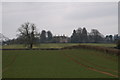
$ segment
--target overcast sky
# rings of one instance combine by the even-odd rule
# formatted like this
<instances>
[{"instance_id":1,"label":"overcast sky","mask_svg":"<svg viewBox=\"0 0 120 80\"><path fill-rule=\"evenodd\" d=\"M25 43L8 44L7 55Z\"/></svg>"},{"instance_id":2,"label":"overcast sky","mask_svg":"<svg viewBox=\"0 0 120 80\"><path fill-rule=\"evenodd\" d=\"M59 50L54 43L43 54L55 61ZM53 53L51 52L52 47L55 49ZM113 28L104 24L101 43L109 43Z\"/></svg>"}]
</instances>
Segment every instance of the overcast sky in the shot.
<instances>
[{"instance_id":1,"label":"overcast sky","mask_svg":"<svg viewBox=\"0 0 120 80\"><path fill-rule=\"evenodd\" d=\"M39 32L44 29L45 30L49 30L55 35L60 35L64 34L68 36L71 36L73 30L78 28L81 27L86 27L89 33L91 29L98 29L101 33L105 35L108 34L117 34L118 32L118 3L116 2L3 2L2 5L2 10L3 8L2 14L3 12L2 19L3 23L2 24L2 33L6 36L10 38L15 38L17 33L18 33L17 30L21 25L22 24L28 21L35 24L37 27Z\"/></svg>"}]
</instances>

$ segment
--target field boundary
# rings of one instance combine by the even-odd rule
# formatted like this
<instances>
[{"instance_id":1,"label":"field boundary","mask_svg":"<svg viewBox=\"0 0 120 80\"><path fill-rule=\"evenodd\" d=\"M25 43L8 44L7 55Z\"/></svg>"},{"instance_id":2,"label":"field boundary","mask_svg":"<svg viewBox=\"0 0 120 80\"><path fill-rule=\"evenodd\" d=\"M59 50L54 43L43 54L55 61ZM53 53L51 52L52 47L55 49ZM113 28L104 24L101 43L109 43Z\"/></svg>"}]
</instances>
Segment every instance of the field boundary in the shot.
<instances>
[{"instance_id":1,"label":"field boundary","mask_svg":"<svg viewBox=\"0 0 120 80\"><path fill-rule=\"evenodd\" d=\"M6 49L8 48L4 49L0 49L1 50L58 50L71 49L89 49L103 52L107 54L110 54L118 56L120 55L120 50L113 48L103 47L99 46L85 45L73 45L75 46L70 46L59 48L35 48L31 49L25 48L19 48L15 49L11 48Z\"/></svg>"},{"instance_id":2,"label":"field boundary","mask_svg":"<svg viewBox=\"0 0 120 80\"><path fill-rule=\"evenodd\" d=\"M61 48L32 48L34 49L23 48L11 49L13 48L7 49L8 48L4 49L0 49L1 50L61 50Z\"/></svg>"},{"instance_id":3,"label":"field boundary","mask_svg":"<svg viewBox=\"0 0 120 80\"><path fill-rule=\"evenodd\" d=\"M104 47L99 46L85 45L77 45L73 46L70 46L62 48L60 49L81 49L79 48L85 49L89 49L103 52L105 53L114 55L119 56L120 54L120 50L112 48Z\"/></svg>"}]
</instances>

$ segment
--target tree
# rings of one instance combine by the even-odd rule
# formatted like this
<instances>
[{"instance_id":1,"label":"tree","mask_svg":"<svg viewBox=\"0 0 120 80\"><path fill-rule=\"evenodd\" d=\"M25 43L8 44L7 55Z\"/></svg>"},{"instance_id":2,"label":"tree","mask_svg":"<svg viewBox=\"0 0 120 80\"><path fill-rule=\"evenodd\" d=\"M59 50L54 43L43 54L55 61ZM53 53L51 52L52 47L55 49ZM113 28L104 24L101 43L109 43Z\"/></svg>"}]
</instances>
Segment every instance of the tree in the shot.
<instances>
[{"instance_id":1,"label":"tree","mask_svg":"<svg viewBox=\"0 0 120 80\"><path fill-rule=\"evenodd\" d=\"M71 37L71 41L74 42L80 43L81 42L87 42L88 40L87 32L86 28L81 29L83 28L78 28L78 29L73 31L73 33Z\"/></svg>"},{"instance_id":2,"label":"tree","mask_svg":"<svg viewBox=\"0 0 120 80\"><path fill-rule=\"evenodd\" d=\"M106 35L105 39L108 44L109 41L109 35Z\"/></svg>"},{"instance_id":3,"label":"tree","mask_svg":"<svg viewBox=\"0 0 120 80\"><path fill-rule=\"evenodd\" d=\"M117 33L115 36L114 34L114 40L116 43L118 39L119 41L119 37Z\"/></svg>"},{"instance_id":4,"label":"tree","mask_svg":"<svg viewBox=\"0 0 120 80\"><path fill-rule=\"evenodd\" d=\"M77 42L82 42L83 40L82 35L82 31L83 29L82 28L78 28L76 31L77 35L76 34L77 40Z\"/></svg>"},{"instance_id":5,"label":"tree","mask_svg":"<svg viewBox=\"0 0 120 80\"><path fill-rule=\"evenodd\" d=\"M71 42L76 43L78 42L78 37L76 31L77 30L73 30L73 33L71 37Z\"/></svg>"},{"instance_id":6,"label":"tree","mask_svg":"<svg viewBox=\"0 0 120 80\"><path fill-rule=\"evenodd\" d=\"M90 36L93 41L93 42L98 43L96 42L101 42L103 39L103 35L96 29L92 29L90 35Z\"/></svg>"},{"instance_id":7,"label":"tree","mask_svg":"<svg viewBox=\"0 0 120 80\"><path fill-rule=\"evenodd\" d=\"M49 31L47 31L47 38L48 42L52 42L51 41L53 37L52 33Z\"/></svg>"},{"instance_id":8,"label":"tree","mask_svg":"<svg viewBox=\"0 0 120 80\"><path fill-rule=\"evenodd\" d=\"M83 28L82 33L82 42L87 42L88 40L87 32L86 28Z\"/></svg>"},{"instance_id":9,"label":"tree","mask_svg":"<svg viewBox=\"0 0 120 80\"><path fill-rule=\"evenodd\" d=\"M110 42L113 42L113 37L114 36L110 35L109 34Z\"/></svg>"},{"instance_id":10,"label":"tree","mask_svg":"<svg viewBox=\"0 0 120 80\"><path fill-rule=\"evenodd\" d=\"M20 28L18 28L19 34L20 39L21 38L24 43L25 44L26 44L28 48L32 49L33 45L35 42L35 40L37 33L35 24L27 22L23 24L22 24Z\"/></svg>"},{"instance_id":11,"label":"tree","mask_svg":"<svg viewBox=\"0 0 120 80\"><path fill-rule=\"evenodd\" d=\"M108 44L109 41L109 43L113 42L113 36L111 35L106 35L105 39Z\"/></svg>"},{"instance_id":12,"label":"tree","mask_svg":"<svg viewBox=\"0 0 120 80\"><path fill-rule=\"evenodd\" d=\"M43 29L40 35L40 41L41 43L45 43L47 38L46 37L46 31L44 30Z\"/></svg>"}]
</instances>

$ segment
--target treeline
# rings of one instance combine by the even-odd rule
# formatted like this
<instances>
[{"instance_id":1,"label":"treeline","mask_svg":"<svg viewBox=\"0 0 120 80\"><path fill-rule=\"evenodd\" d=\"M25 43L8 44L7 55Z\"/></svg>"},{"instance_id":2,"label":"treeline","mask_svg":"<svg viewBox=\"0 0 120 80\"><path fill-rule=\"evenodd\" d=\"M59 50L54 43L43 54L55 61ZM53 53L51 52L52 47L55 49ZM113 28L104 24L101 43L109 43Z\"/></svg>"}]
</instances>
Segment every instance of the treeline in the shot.
<instances>
[{"instance_id":1,"label":"treeline","mask_svg":"<svg viewBox=\"0 0 120 80\"><path fill-rule=\"evenodd\" d=\"M91 32L88 32L86 28L85 27L83 28L79 28L75 30L73 30L73 32L71 36L69 37L64 35L58 36L53 35L51 31L47 31L43 30L39 33L37 30L36 25L33 23L25 22L27 23L22 24L21 27L18 28L18 30L19 34L18 34L16 39L6 40L8 41L3 41L3 45L16 44L25 44L27 48L31 49L33 48L33 44L46 43L112 43L117 42L117 47L120 48L120 43L119 39L120 37L117 35L111 36L113 35L107 35L104 37L105 36L96 29L92 29Z\"/></svg>"},{"instance_id":2,"label":"treeline","mask_svg":"<svg viewBox=\"0 0 120 80\"><path fill-rule=\"evenodd\" d=\"M66 43L70 42L70 38L64 35L58 36L54 36L51 31L42 30L40 34L39 32L34 38L34 42L33 40L34 44L43 43ZM10 39L2 43L5 44L26 44L30 41L26 39L28 38L24 37L26 36L20 35L15 39Z\"/></svg>"},{"instance_id":3,"label":"treeline","mask_svg":"<svg viewBox=\"0 0 120 80\"><path fill-rule=\"evenodd\" d=\"M86 28L84 26L83 30L82 28L78 28L77 30L73 30L73 32L71 38L71 42L76 43L113 43L117 42L120 38L120 36L117 35L119 34L113 35L107 35L105 36L96 29L92 29L91 32L88 32Z\"/></svg>"},{"instance_id":4,"label":"treeline","mask_svg":"<svg viewBox=\"0 0 120 80\"><path fill-rule=\"evenodd\" d=\"M105 36L96 29L92 29L91 32L88 32L86 28L85 27L83 28L79 28L75 30L73 30L73 32L71 36L69 37L68 37L64 35L58 36L54 36L51 31L42 30L40 34L39 32L35 37L34 42L37 43L112 43L116 42L119 38L119 36L117 35L112 36L114 35L107 35ZM24 38L23 35L22 36L18 36L16 39L12 39L5 42L7 44L25 44L26 42L25 38L24 40L25 36Z\"/></svg>"},{"instance_id":5,"label":"treeline","mask_svg":"<svg viewBox=\"0 0 120 80\"><path fill-rule=\"evenodd\" d=\"M58 36L53 35L51 31L42 30L41 32L38 32L35 24L27 22L23 24L22 23L21 27L19 27L17 31L20 33L18 35L17 33L17 38L15 39L8 40L2 43L5 44L24 44L28 45L32 47L33 44L38 43L113 43L117 41L118 41L119 37L118 35L107 35L105 36L96 29L92 29L91 32L88 32L86 28L85 27L76 29L75 31L74 29L70 37L64 35Z\"/></svg>"},{"instance_id":6,"label":"treeline","mask_svg":"<svg viewBox=\"0 0 120 80\"><path fill-rule=\"evenodd\" d=\"M87 32L86 28L81 29L83 28L81 28L76 29L78 30L73 30L73 33L71 37L71 42L76 43L97 43L104 42L104 36L96 29L92 29L90 33L88 32Z\"/></svg>"}]
</instances>

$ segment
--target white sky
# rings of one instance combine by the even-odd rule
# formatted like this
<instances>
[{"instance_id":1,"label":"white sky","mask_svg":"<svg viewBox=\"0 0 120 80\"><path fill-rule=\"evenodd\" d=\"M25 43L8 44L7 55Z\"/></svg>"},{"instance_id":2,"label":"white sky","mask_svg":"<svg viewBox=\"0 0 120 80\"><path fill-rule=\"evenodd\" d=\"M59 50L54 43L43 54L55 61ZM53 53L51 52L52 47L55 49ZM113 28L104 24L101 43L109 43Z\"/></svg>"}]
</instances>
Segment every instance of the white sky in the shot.
<instances>
[{"instance_id":1,"label":"white sky","mask_svg":"<svg viewBox=\"0 0 120 80\"><path fill-rule=\"evenodd\" d=\"M0 32L2 32L2 3L0 1Z\"/></svg>"},{"instance_id":2,"label":"white sky","mask_svg":"<svg viewBox=\"0 0 120 80\"><path fill-rule=\"evenodd\" d=\"M16 37L17 32L18 34L17 30L21 25L27 21L32 22L30 23L35 23L38 29L38 31L45 30L49 30L55 35L60 35L64 34L68 36L71 36L73 29L76 29L80 27L86 27L89 33L91 29L97 29L102 33L105 35L108 34L117 34L118 32L118 3L116 2L3 2L2 5L2 27L2 33L6 36L10 38L12 38Z\"/></svg>"},{"instance_id":3,"label":"white sky","mask_svg":"<svg viewBox=\"0 0 120 80\"><path fill-rule=\"evenodd\" d=\"M119 0L0 0L3 2L119 2Z\"/></svg>"}]
</instances>

